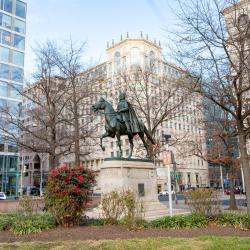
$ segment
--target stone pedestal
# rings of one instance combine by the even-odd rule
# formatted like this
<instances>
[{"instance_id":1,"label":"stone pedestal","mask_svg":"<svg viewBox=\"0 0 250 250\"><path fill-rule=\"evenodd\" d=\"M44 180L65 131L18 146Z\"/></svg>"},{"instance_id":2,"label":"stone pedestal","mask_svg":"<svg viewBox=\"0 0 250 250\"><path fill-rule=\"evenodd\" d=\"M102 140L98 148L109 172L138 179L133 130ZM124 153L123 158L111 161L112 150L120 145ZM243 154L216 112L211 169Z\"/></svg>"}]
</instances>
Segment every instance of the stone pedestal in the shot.
<instances>
[{"instance_id":1,"label":"stone pedestal","mask_svg":"<svg viewBox=\"0 0 250 250\"><path fill-rule=\"evenodd\" d=\"M100 185L102 194L108 193L112 191L130 190L134 192L143 203L145 211L145 215L144 215L146 219L152 219L160 217L167 215L167 207L163 205L158 201L157 186L157 179L156 168L152 161L148 160L134 159L107 158L101 167L100 172Z\"/></svg>"}]
</instances>

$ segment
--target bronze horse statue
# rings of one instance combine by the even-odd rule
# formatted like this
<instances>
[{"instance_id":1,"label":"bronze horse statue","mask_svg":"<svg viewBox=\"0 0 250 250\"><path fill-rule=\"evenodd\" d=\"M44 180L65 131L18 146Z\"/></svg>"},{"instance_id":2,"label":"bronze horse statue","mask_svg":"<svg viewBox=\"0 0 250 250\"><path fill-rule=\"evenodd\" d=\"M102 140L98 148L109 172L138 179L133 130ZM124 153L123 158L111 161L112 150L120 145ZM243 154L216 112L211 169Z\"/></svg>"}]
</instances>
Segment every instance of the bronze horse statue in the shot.
<instances>
[{"instance_id":1,"label":"bronze horse statue","mask_svg":"<svg viewBox=\"0 0 250 250\"><path fill-rule=\"evenodd\" d=\"M133 137L138 134L143 143L144 146L147 152L147 158L149 155L149 149L147 144L145 140L144 133L151 142L152 144L156 144L155 143L149 132L146 127L142 122L143 121L139 121L140 125L140 129L136 132L128 133L127 128L124 122L122 122L119 118L119 114L115 111L110 103L103 98L100 98L100 99L96 104L92 105L92 109L95 113L101 110L105 111L103 113L105 116L105 131L106 131L100 138L100 145L103 151L106 149L103 145L103 139L107 137L117 138L120 153L120 157L122 157L121 141L120 138L123 135L127 135L129 140L130 146L130 152L128 158L131 158L132 156L134 144L133 143Z\"/></svg>"}]
</instances>

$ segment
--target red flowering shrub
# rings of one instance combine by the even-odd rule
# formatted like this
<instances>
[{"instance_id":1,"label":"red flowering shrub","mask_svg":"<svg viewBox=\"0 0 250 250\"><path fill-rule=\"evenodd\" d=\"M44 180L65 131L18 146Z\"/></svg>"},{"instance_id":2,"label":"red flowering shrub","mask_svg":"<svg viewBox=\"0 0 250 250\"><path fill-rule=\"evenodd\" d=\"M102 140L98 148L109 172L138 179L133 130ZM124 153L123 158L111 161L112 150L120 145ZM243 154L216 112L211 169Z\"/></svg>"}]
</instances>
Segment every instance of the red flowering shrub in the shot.
<instances>
[{"instance_id":1,"label":"red flowering shrub","mask_svg":"<svg viewBox=\"0 0 250 250\"><path fill-rule=\"evenodd\" d=\"M72 226L78 223L81 216L86 207L89 192L94 182L95 178L94 172L85 168L81 166L75 168L71 167L64 166L56 169L51 170L49 175L48 182L45 193L45 203L47 208L53 215L57 221L61 225L68 226Z\"/></svg>"}]
</instances>

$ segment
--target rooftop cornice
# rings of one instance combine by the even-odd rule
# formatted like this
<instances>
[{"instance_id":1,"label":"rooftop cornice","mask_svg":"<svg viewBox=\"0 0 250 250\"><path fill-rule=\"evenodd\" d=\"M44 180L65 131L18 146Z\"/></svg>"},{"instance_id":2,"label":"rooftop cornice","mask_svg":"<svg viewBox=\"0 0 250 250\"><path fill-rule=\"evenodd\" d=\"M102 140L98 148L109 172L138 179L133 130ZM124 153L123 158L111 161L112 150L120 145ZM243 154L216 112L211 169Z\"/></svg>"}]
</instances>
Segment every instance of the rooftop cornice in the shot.
<instances>
[{"instance_id":1,"label":"rooftop cornice","mask_svg":"<svg viewBox=\"0 0 250 250\"><path fill-rule=\"evenodd\" d=\"M106 51L108 51L124 43L132 41L142 41L146 43L151 46L153 46L157 49L162 50L162 48L156 44L146 39L142 38L125 38L125 39L113 45L106 49Z\"/></svg>"},{"instance_id":2,"label":"rooftop cornice","mask_svg":"<svg viewBox=\"0 0 250 250\"><path fill-rule=\"evenodd\" d=\"M233 11L241 9L244 5L248 3L250 6L250 4L249 0L241 0L241 1L228 7L223 10L223 14L226 15L224 14L228 14Z\"/></svg>"}]
</instances>

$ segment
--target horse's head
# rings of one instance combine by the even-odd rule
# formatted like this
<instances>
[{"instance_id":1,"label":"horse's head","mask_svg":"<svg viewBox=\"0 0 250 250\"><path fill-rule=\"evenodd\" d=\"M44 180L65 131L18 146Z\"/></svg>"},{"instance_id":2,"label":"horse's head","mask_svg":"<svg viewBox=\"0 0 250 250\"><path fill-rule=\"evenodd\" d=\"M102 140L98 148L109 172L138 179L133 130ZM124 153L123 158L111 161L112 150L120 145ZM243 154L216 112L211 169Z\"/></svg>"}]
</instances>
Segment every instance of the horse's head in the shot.
<instances>
[{"instance_id":1,"label":"horse's head","mask_svg":"<svg viewBox=\"0 0 250 250\"><path fill-rule=\"evenodd\" d=\"M92 104L92 109L95 113L96 112L99 110L104 110L106 105L106 103L105 99L101 97L99 101L93 105Z\"/></svg>"}]
</instances>

